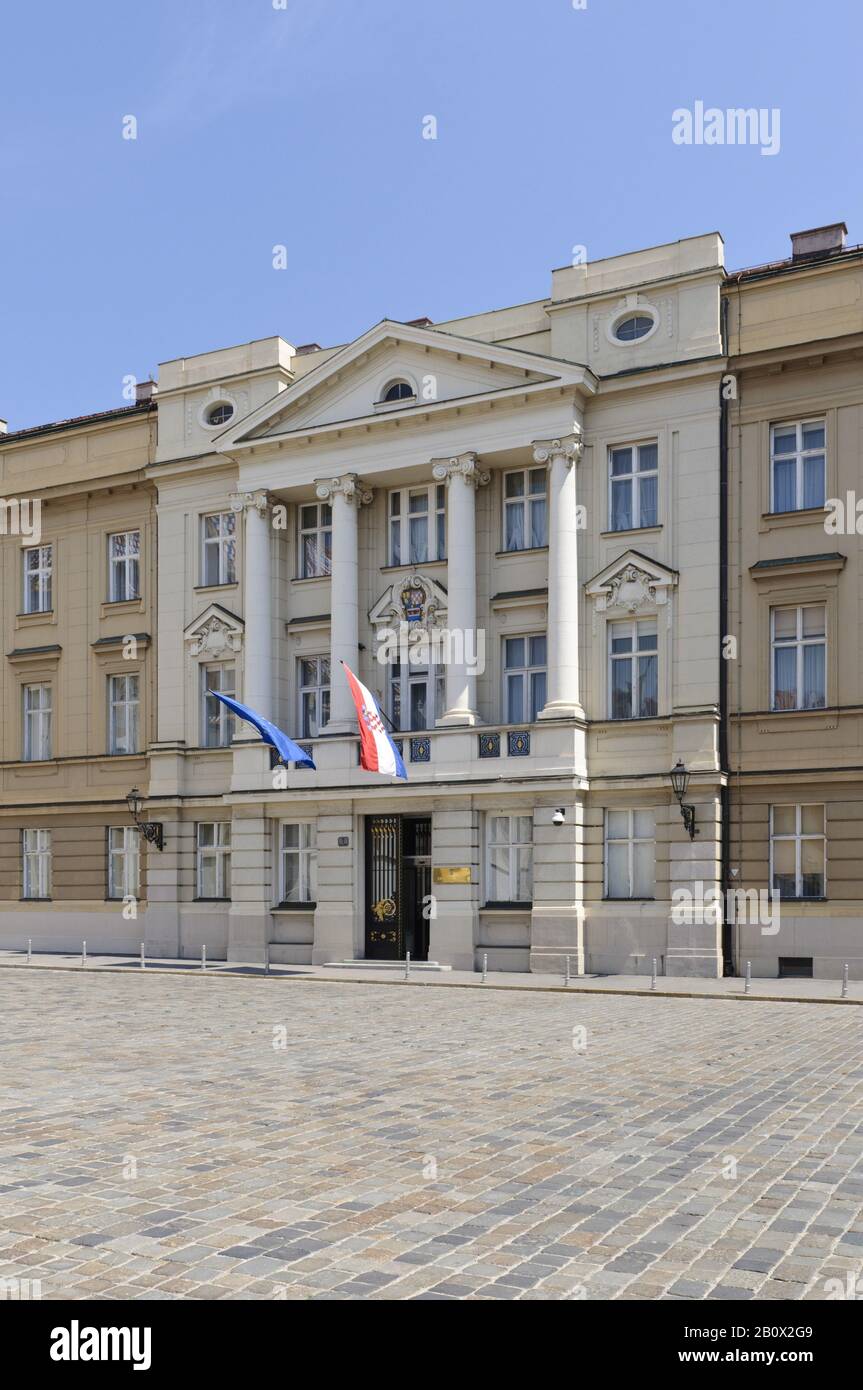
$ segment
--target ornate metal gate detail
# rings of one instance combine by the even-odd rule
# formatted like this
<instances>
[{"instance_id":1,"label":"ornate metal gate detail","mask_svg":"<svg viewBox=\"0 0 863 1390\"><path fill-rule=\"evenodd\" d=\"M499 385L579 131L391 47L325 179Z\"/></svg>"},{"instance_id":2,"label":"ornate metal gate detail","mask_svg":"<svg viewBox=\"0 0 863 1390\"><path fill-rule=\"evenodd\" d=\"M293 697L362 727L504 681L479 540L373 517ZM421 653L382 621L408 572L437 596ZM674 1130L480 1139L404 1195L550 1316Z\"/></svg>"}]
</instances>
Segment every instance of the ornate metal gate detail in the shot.
<instances>
[{"instance_id":1,"label":"ornate metal gate detail","mask_svg":"<svg viewBox=\"0 0 863 1390\"><path fill-rule=\"evenodd\" d=\"M399 959L402 955L401 829L399 816L371 816L367 820L366 958Z\"/></svg>"}]
</instances>

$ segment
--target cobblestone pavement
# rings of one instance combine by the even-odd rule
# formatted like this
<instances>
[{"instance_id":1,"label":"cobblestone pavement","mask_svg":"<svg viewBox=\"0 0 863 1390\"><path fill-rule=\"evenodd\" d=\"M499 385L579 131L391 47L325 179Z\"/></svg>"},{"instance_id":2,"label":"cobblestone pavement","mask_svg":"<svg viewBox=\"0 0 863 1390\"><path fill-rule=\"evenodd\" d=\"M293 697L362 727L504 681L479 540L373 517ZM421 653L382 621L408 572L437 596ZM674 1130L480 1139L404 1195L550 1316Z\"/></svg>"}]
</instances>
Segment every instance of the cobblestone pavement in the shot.
<instances>
[{"instance_id":1,"label":"cobblestone pavement","mask_svg":"<svg viewBox=\"0 0 863 1390\"><path fill-rule=\"evenodd\" d=\"M0 1278L41 1280L42 1298L140 1298L824 1299L826 1280L863 1276L863 1058L860 1010L813 1005L534 994L253 979L11 971L0 972L3 1033L0 1144Z\"/></svg>"}]
</instances>

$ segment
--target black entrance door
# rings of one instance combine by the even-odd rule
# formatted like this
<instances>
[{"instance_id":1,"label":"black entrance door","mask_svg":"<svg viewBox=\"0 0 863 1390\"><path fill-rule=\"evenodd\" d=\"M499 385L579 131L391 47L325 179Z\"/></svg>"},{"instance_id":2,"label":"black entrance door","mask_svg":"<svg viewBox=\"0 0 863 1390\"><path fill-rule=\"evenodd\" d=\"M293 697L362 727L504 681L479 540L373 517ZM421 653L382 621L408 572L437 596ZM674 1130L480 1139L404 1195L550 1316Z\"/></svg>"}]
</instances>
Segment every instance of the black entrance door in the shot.
<instances>
[{"instance_id":1,"label":"black entrance door","mask_svg":"<svg viewBox=\"0 0 863 1390\"><path fill-rule=\"evenodd\" d=\"M428 927L429 897L431 890L431 822L429 818L391 816L368 816L366 826L366 908L365 955L367 959L404 959L406 951L410 952L412 960L427 960L429 946Z\"/></svg>"},{"instance_id":2,"label":"black entrance door","mask_svg":"<svg viewBox=\"0 0 863 1390\"><path fill-rule=\"evenodd\" d=\"M429 946L429 909L431 890L431 822L429 818L404 818L402 824L404 907L404 939L405 951L409 951L412 960L427 961Z\"/></svg>"}]
</instances>

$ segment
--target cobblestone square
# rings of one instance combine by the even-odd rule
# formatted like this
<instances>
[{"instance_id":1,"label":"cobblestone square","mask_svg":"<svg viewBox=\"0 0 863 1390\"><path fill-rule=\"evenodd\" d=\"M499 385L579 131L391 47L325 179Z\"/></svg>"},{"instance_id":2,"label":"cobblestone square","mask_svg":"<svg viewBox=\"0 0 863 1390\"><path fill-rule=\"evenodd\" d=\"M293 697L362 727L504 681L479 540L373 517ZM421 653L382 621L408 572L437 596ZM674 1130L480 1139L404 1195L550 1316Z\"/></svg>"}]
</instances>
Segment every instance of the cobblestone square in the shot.
<instances>
[{"instance_id":1,"label":"cobblestone square","mask_svg":"<svg viewBox=\"0 0 863 1390\"><path fill-rule=\"evenodd\" d=\"M0 972L4 1025L0 1149L0 1278L40 1281L42 1299L821 1299L863 1272L863 1065L860 1010L819 1004L587 996L355 983L6 969Z\"/></svg>"}]
</instances>

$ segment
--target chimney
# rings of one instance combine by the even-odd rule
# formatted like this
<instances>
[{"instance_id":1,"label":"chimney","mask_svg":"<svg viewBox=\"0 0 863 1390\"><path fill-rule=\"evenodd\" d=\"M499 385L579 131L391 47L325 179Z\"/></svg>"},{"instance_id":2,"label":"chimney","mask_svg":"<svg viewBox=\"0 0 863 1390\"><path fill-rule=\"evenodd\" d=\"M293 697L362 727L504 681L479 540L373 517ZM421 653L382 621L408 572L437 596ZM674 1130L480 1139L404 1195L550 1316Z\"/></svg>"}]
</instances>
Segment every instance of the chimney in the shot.
<instances>
[{"instance_id":1,"label":"chimney","mask_svg":"<svg viewBox=\"0 0 863 1390\"><path fill-rule=\"evenodd\" d=\"M135 404L138 405L151 402L155 399L158 391L158 386L153 380L135 383Z\"/></svg>"},{"instance_id":2,"label":"chimney","mask_svg":"<svg viewBox=\"0 0 863 1390\"><path fill-rule=\"evenodd\" d=\"M791 234L792 254L793 261L826 257L844 250L847 227L843 221Z\"/></svg>"},{"instance_id":3,"label":"chimney","mask_svg":"<svg viewBox=\"0 0 863 1390\"><path fill-rule=\"evenodd\" d=\"M415 319L406 321L406 326L423 327L433 326L433 320L427 317L421 317Z\"/></svg>"},{"instance_id":4,"label":"chimney","mask_svg":"<svg viewBox=\"0 0 863 1390\"><path fill-rule=\"evenodd\" d=\"M0 435L5 435L8 431L8 422L4 419L0 419Z\"/></svg>"},{"instance_id":5,"label":"chimney","mask_svg":"<svg viewBox=\"0 0 863 1390\"><path fill-rule=\"evenodd\" d=\"M321 351L321 346L317 343L309 343L296 347L295 352L296 355L305 355L309 353Z\"/></svg>"}]
</instances>

